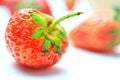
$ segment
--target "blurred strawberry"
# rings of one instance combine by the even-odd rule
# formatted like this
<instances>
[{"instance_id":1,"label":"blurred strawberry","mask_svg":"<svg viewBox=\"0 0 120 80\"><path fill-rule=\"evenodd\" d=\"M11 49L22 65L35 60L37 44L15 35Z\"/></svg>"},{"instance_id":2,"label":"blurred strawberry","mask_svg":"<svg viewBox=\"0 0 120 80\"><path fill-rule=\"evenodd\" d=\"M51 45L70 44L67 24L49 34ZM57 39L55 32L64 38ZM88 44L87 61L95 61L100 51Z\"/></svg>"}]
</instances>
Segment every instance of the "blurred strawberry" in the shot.
<instances>
[{"instance_id":1,"label":"blurred strawberry","mask_svg":"<svg viewBox=\"0 0 120 80\"><path fill-rule=\"evenodd\" d=\"M34 8L40 10L42 12L46 13L50 15L52 15L50 8L46 0L2 0L0 4L3 5L4 5L9 8L9 9L12 15L14 11L24 8Z\"/></svg>"},{"instance_id":2,"label":"blurred strawberry","mask_svg":"<svg viewBox=\"0 0 120 80\"><path fill-rule=\"evenodd\" d=\"M68 9L68 10L72 10L74 8L76 1L77 0L65 0L65 3Z\"/></svg>"},{"instance_id":3,"label":"blurred strawberry","mask_svg":"<svg viewBox=\"0 0 120 80\"><path fill-rule=\"evenodd\" d=\"M0 0L0 5L5 6L9 9L12 14L15 9L16 4L20 1L22 0Z\"/></svg>"},{"instance_id":4,"label":"blurred strawberry","mask_svg":"<svg viewBox=\"0 0 120 80\"><path fill-rule=\"evenodd\" d=\"M115 43L112 42L116 42L112 40L115 40L116 36L116 34L115 36L112 32L111 34L112 31L117 32L115 31L118 26L118 21L114 19L113 18L113 13L112 15L111 11L107 10L100 10L95 12L94 12L92 16L87 20L80 24L71 31L69 37L70 35L70 39L75 46L80 48L92 51L101 52L109 52L113 50L113 48L118 44L113 45L115 46L107 47L109 46ZM120 41L120 38L119 39Z\"/></svg>"},{"instance_id":5,"label":"blurred strawberry","mask_svg":"<svg viewBox=\"0 0 120 80\"><path fill-rule=\"evenodd\" d=\"M3 0L0 0L0 5L4 4L3 3Z\"/></svg>"}]
</instances>

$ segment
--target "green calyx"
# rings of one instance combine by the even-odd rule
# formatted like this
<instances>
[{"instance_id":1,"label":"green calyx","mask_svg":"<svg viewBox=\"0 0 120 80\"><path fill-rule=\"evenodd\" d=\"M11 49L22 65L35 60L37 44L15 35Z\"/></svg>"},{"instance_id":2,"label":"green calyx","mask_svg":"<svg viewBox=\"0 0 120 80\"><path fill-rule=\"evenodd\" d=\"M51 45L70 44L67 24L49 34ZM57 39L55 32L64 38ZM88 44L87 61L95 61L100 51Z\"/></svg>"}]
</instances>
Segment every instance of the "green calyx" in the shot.
<instances>
[{"instance_id":1,"label":"green calyx","mask_svg":"<svg viewBox=\"0 0 120 80\"><path fill-rule=\"evenodd\" d=\"M111 31L110 34L114 35L115 37L112 41L107 44L106 47L109 48L113 47L119 44L120 42L120 25L119 27Z\"/></svg>"},{"instance_id":2,"label":"green calyx","mask_svg":"<svg viewBox=\"0 0 120 80\"><path fill-rule=\"evenodd\" d=\"M78 12L72 13L62 17L62 18L59 19L55 21L53 19L51 16L45 14L41 14L33 12L29 12L31 16L35 23L39 25L40 27L34 30L31 37L34 38L44 38L43 47L42 45L42 50L44 53L48 53L49 49L50 51L50 46L52 46L54 50L54 52L60 55L62 54L62 46L61 42L66 40L66 32L63 27L60 26L59 23L64 20L70 17L76 16L82 14L82 12Z\"/></svg>"},{"instance_id":3,"label":"green calyx","mask_svg":"<svg viewBox=\"0 0 120 80\"><path fill-rule=\"evenodd\" d=\"M116 21L120 22L120 7L118 6L114 6L114 8L113 8L115 12L115 15L113 16Z\"/></svg>"},{"instance_id":4,"label":"green calyx","mask_svg":"<svg viewBox=\"0 0 120 80\"><path fill-rule=\"evenodd\" d=\"M114 6L113 8L115 12L115 15L113 16L114 20L118 22L118 27L110 32L111 35L112 33L115 37L111 42L107 44L107 48L110 48L115 46L119 44L120 42L120 7L118 6Z\"/></svg>"}]
</instances>

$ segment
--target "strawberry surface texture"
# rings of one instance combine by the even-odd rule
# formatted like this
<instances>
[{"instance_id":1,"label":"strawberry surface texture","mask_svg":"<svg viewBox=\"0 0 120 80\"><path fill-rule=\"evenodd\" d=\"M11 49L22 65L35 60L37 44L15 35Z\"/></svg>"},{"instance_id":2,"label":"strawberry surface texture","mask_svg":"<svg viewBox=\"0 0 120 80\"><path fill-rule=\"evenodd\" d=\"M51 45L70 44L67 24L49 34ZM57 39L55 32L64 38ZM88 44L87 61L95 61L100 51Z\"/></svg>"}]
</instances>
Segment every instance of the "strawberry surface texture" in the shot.
<instances>
[{"instance_id":1,"label":"strawberry surface texture","mask_svg":"<svg viewBox=\"0 0 120 80\"><path fill-rule=\"evenodd\" d=\"M61 58L64 54L68 45L68 40L66 36L66 34L67 34L65 30L59 23L64 20L71 17L76 16L81 14L83 12L77 12L66 15L57 20L54 20L54 18L47 14L41 12L35 9L30 9L22 9L18 11L15 12L11 17L8 23L5 34L5 37L7 48L10 53L15 59L18 63L32 68L40 69L48 67L53 65L57 63Z\"/></svg>"}]
</instances>

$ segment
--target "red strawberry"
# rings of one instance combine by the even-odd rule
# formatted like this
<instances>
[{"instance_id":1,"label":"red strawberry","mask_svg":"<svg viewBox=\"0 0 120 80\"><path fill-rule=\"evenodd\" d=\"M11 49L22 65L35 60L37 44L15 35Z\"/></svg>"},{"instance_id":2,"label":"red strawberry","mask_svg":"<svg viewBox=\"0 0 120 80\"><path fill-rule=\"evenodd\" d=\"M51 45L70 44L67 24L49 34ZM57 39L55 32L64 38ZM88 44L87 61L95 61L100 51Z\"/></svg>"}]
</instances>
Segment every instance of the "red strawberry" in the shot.
<instances>
[{"instance_id":1,"label":"red strawberry","mask_svg":"<svg viewBox=\"0 0 120 80\"><path fill-rule=\"evenodd\" d=\"M36 3L37 5L38 3L39 10L42 12L52 15L51 10L46 0L37 0Z\"/></svg>"},{"instance_id":2,"label":"red strawberry","mask_svg":"<svg viewBox=\"0 0 120 80\"><path fill-rule=\"evenodd\" d=\"M94 13L93 14L89 19L80 24L71 31L69 37L70 35L70 38L73 44L77 47L88 50L92 51L101 52L109 52L113 50L114 46L108 48L107 45L108 47L108 43L110 46L109 42L110 44L112 40L115 39L115 35L111 34L111 30L112 31L118 27L118 22L112 18L112 13L110 11L106 10L100 10L98 11L97 11Z\"/></svg>"},{"instance_id":3,"label":"red strawberry","mask_svg":"<svg viewBox=\"0 0 120 80\"><path fill-rule=\"evenodd\" d=\"M17 10L24 8L34 8L40 10L42 12L52 15L50 8L46 0L2 0L2 2L0 2L1 5L4 5L8 7L12 15L14 11Z\"/></svg>"},{"instance_id":4,"label":"red strawberry","mask_svg":"<svg viewBox=\"0 0 120 80\"><path fill-rule=\"evenodd\" d=\"M22 9L11 16L11 17L8 24L6 31L5 36L7 47L9 51L18 63L20 63L20 64L34 68L45 68L53 65L58 62L65 52L68 45L68 42L66 38L66 31L59 25L59 21L60 22L65 19L69 17L79 15L79 13L74 13L63 17L56 21L50 16L46 14L44 14L34 9Z\"/></svg>"},{"instance_id":5,"label":"red strawberry","mask_svg":"<svg viewBox=\"0 0 120 80\"><path fill-rule=\"evenodd\" d=\"M68 9L68 10L72 10L74 8L76 1L77 0L65 0L65 3Z\"/></svg>"},{"instance_id":6,"label":"red strawberry","mask_svg":"<svg viewBox=\"0 0 120 80\"><path fill-rule=\"evenodd\" d=\"M3 0L0 0L0 5L3 4Z\"/></svg>"},{"instance_id":7,"label":"red strawberry","mask_svg":"<svg viewBox=\"0 0 120 80\"><path fill-rule=\"evenodd\" d=\"M20 0L0 0L0 5L5 6L9 9L11 13L13 13L15 9L16 3L17 5L19 1L22 1Z\"/></svg>"}]
</instances>

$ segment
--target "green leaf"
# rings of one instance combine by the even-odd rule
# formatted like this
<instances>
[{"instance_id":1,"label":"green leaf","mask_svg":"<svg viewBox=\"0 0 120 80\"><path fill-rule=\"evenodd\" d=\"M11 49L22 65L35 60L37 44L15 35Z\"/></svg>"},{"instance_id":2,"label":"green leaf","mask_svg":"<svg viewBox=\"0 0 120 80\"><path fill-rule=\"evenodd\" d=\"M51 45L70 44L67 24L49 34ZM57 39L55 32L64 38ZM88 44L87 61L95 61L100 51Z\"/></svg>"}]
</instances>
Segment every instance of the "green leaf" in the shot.
<instances>
[{"instance_id":1,"label":"green leaf","mask_svg":"<svg viewBox=\"0 0 120 80\"><path fill-rule=\"evenodd\" d=\"M60 55L62 54L62 52L61 41L59 39L55 38L54 39L52 43L53 47L54 47L54 51Z\"/></svg>"},{"instance_id":2,"label":"green leaf","mask_svg":"<svg viewBox=\"0 0 120 80\"><path fill-rule=\"evenodd\" d=\"M118 6L114 6L113 8L115 12L114 18L116 21L120 21L120 7Z\"/></svg>"},{"instance_id":3,"label":"green leaf","mask_svg":"<svg viewBox=\"0 0 120 80\"><path fill-rule=\"evenodd\" d=\"M30 12L30 14L33 20L39 25L45 28L46 26L46 25L44 17L37 13Z\"/></svg>"},{"instance_id":4,"label":"green leaf","mask_svg":"<svg viewBox=\"0 0 120 80\"><path fill-rule=\"evenodd\" d=\"M116 12L119 13L120 13L120 7L116 5L113 7Z\"/></svg>"},{"instance_id":5,"label":"green leaf","mask_svg":"<svg viewBox=\"0 0 120 80\"><path fill-rule=\"evenodd\" d=\"M54 34L51 34L58 37L58 38L62 40L66 40L66 32L64 28L59 25L58 25L53 29L57 31L51 32Z\"/></svg>"},{"instance_id":6,"label":"green leaf","mask_svg":"<svg viewBox=\"0 0 120 80\"><path fill-rule=\"evenodd\" d=\"M62 46L61 45L61 41L59 39L55 38L54 40L54 44L58 47Z\"/></svg>"},{"instance_id":7,"label":"green leaf","mask_svg":"<svg viewBox=\"0 0 120 80\"><path fill-rule=\"evenodd\" d=\"M120 35L120 27L119 27L115 29L110 32L112 34L116 35Z\"/></svg>"},{"instance_id":8,"label":"green leaf","mask_svg":"<svg viewBox=\"0 0 120 80\"><path fill-rule=\"evenodd\" d=\"M61 30L59 35L62 40L66 40L66 31L65 30Z\"/></svg>"},{"instance_id":9,"label":"green leaf","mask_svg":"<svg viewBox=\"0 0 120 80\"><path fill-rule=\"evenodd\" d=\"M40 38L44 36L43 29L44 28L39 28L35 30L32 32L32 38Z\"/></svg>"},{"instance_id":10,"label":"green leaf","mask_svg":"<svg viewBox=\"0 0 120 80\"><path fill-rule=\"evenodd\" d=\"M54 45L53 48L54 46L54 50L57 54L61 55L62 53L62 49L57 47L57 46Z\"/></svg>"},{"instance_id":11,"label":"green leaf","mask_svg":"<svg viewBox=\"0 0 120 80\"><path fill-rule=\"evenodd\" d=\"M59 31L56 31L52 32L52 34L51 35L58 38L62 40L66 40L66 32L63 30Z\"/></svg>"},{"instance_id":12,"label":"green leaf","mask_svg":"<svg viewBox=\"0 0 120 80\"><path fill-rule=\"evenodd\" d=\"M42 50L44 53L48 53L48 52L50 48L51 41L49 39L45 38L42 48Z\"/></svg>"},{"instance_id":13,"label":"green leaf","mask_svg":"<svg viewBox=\"0 0 120 80\"><path fill-rule=\"evenodd\" d=\"M114 18L116 21L120 21L120 14L118 15L117 13L115 16L114 14Z\"/></svg>"},{"instance_id":14,"label":"green leaf","mask_svg":"<svg viewBox=\"0 0 120 80\"><path fill-rule=\"evenodd\" d=\"M118 43L119 45L120 39L118 36L117 38L112 40L112 41L105 46L108 48L110 48L116 46Z\"/></svg>"}]
</instances>

